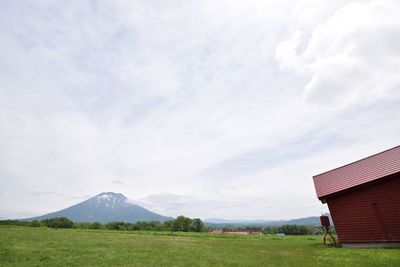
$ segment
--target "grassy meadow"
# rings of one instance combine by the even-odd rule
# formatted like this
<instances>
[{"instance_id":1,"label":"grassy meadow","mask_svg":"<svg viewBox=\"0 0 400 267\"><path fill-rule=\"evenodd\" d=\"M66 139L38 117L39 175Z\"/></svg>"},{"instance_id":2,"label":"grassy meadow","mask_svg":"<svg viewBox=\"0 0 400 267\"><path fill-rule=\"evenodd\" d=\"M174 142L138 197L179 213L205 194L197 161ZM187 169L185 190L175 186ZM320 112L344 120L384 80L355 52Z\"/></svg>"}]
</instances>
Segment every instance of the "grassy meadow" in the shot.
<instances>
[{"instance_id":1,"label":"grassy meadow","mask_svg":"<svg viewBox=\"0 0 400 267\"><path fill-rule=\"evenodd\" d=\"M43 227L0 226L0 266L400 266L400 249L347 249L322 245L322 236L245 236L217 235L201 233L142 232L70 229L54 229Z\"/></svg>"}]
</instances>

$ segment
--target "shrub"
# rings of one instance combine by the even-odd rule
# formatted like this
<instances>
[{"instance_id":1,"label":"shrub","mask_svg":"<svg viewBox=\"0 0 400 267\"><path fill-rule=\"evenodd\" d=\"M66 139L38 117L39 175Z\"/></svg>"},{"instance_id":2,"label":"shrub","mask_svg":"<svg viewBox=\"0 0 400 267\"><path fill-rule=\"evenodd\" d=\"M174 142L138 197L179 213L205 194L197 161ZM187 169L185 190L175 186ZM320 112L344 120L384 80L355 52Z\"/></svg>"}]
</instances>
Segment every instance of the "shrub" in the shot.
<instances>
[{"instance_id":1,"label":"shrub","mask_svg":"<svg viewBox=\"0 0 400 267\"><path fill-rule=\"evenodd\" d=\"M34 220L30 222L30 226L33 227L40 227L41 225L41 224L38 220Z\"/></svg>"},{"instance_id":2,"label":"shrub","mask_svg":"<svg viewBox=\"0 0 400 267\"><path fill-rule=\"evenodd\" d=\"M94 222L91 226L91 229L96 229L96 230L104 228L103 227L103 225L102 224L98 222Z\"/></svg>"},{"instance_id":3,"label":"shrub","mask_svg":"<svg viewBox=\"0 0 400 267\"><path fill-rule=\"evenodd\" d=\"M72 228L73 226L73 222L69 219L65 217L55 217L57 218L53 218L42 220L41 222L48 227L55 228Z\"/></svg>"}]
</instances>

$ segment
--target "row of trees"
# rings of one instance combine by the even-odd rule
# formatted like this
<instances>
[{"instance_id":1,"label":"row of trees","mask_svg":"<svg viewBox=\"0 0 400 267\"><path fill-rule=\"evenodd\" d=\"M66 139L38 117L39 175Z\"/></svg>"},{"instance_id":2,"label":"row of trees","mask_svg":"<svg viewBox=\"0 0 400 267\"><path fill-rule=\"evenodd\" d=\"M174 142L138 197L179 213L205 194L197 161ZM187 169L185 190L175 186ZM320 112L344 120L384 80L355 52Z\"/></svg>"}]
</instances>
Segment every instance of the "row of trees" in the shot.
<instances>
[{"instance_id":1,"label":"row of trees","mask_svg":"<svg viewBox=\"0 0 400 267\"><path fill-rule=\"evenodd\" d=\"M65 228L88 229L96 229L119 230L124 230L137 231L141 230L150 231L172 231L195 232L201 232L206 231L202 220L197 218L193 219L183 216L179 216L174 220L172 220L161 223L157 221L141 221L133 223L121 222L111 222L106 224L102 224L98 222L91 223L85 222L74 223L69 219L65 217L59 217L42 220L27 221L9 220L0 221L0 224L7 225L13 225L37 227L44 226L54 228Z\"/></svg>"},{"instance_id":2,"label":"row of trees","mask_svg":"<svg viewBox=\"0 0 400 267\"><path fill-rule=\"evenodd\" d=\"M141 221L133 223L119 222L111 222L101 226L105 229L112 230L128 230L135 231L139 230L152 231L171 231L194 232L201 232L205 231L204 224L201 219L197 218L193 219L183 216L179 216L174 220L170 220L163 223L156 221ZM85 228L84 225L80 225L80 228ZM93 225L88 227L93 229Z\"/></svg>"},{"instance_id":3,"label":"row of trees","mask_svg":"<svg viewBox=\"0 0 400 267\"><path fill-rule=\"evenodd\" d=\"M40 227L44 226L54 228L72 228L77 224L75 224L69 219L65 217L56 217L58 218L53 218L42 220L25 221L13 220L2 220L0 221L0 225L8 225L21 226Z\"/></svg>"},{"instance_id":4,"label":"row of trees","mask_svg":"<svg viewBox=\"0 0 400 267\"><path fill-rule=\"evenodd\" d=\"M65 228L86 229L122 230L129 231L171 231L194 232L203 232L210 229L206 229L201 219L197 218L193 219L183 216L179 216L174 220L166 221L163 223L156 221L141 221L133 223L119 222L112 222L105 224L97 222L90 223L86 222L73 222L67 218L63 217L54 218L38 221L39 220L29 221L7 220L0 221L0 225L13 225L37 227ZM282 225L284 226L268 227L225 227L224 231L257 231L262 232L265 234L272 234L283 233L286 235L299 235L322 234L323 230L322 227L299 225ZM334 228L330 230L334 232Z\"/></svg>"},{"instance_id":5,"label":"row of trees","mask_svg":"<svg viewBox=\"0 0 400 267\"><path fill-rule=\"evenodd\" d=\"M234 228L227 227L222 230L229 231L250 231L254 232L256 231L261 232L265 234L272 234L283 233L286 235L307 235L320 234L324 233L322 227L311 226L307 225L281 225L283 226L261 227L232 227Z\"/></svg>"}]
</instances>

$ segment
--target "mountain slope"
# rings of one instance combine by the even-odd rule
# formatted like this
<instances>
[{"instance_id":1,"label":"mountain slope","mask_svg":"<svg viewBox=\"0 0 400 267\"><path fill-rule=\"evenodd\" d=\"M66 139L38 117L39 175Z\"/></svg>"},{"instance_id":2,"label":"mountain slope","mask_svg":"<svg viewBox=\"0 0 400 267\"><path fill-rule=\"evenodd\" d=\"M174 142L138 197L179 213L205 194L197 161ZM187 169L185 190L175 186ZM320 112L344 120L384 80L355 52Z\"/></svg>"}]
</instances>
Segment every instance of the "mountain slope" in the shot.
<instances>
[{"instance_id":1,"label":"mountain slope","mask_svg":"<svg viewBox=\"0 0 400 267\"><path fill-rule=\"evenodd\" d=\"M136 221L158 221L162 222L173 218L160 215L150 211L140 206L128 202L128 199L123 194L110 192L104 192L87 200L62 210L36 217L25 219L28 220L41 220L56 217L66 217L76 222L98 222L105 223L113 221L135 222Z\"/></svg>"}]
</instances>

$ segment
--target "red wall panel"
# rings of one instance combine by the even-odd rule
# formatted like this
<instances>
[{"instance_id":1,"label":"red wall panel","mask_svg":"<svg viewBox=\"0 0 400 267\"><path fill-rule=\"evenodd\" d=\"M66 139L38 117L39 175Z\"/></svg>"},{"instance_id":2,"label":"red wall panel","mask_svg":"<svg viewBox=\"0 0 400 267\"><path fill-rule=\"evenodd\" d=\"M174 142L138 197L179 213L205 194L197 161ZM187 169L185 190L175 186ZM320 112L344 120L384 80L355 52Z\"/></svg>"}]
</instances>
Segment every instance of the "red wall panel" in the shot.
<instances>
[{"instance_id":1,"label":"red wall panel","mask_svg":"<svg viewBox=\"0 0 400 267\"><path fill-rule=\"evenodd\" d=\"M396 173L376 183L368 185L340 195L327 199L328 206L334 223L337 234L341 243L360 243L383 242L400 242L400 173Z\"/></svg>"}]
</instances>

